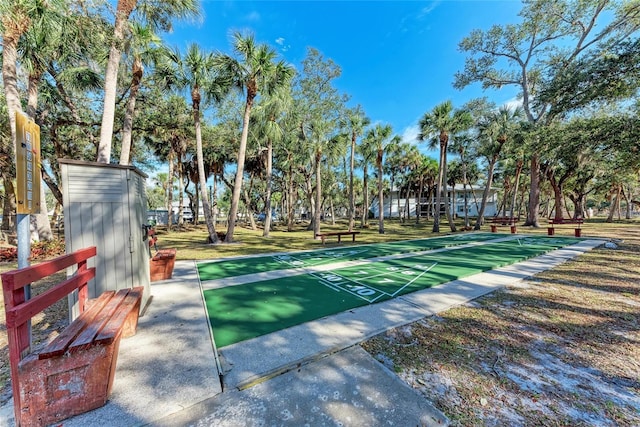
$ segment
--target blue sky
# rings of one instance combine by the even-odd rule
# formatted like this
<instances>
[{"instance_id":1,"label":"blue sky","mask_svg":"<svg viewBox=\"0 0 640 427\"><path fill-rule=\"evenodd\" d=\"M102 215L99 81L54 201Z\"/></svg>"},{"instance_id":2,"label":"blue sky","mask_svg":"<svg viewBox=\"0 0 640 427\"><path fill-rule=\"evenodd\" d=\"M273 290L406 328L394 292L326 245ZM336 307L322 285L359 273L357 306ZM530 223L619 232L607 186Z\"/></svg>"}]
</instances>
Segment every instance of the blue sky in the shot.
<instances>
[{"instance_id":1,"label":"blue sky","mask_svg":"<svg viewBox=\"0 0 640 427\"><path fill-rule=\"evenodd\" d=\"M176 23L174 32L164 37L168 43L184 50L191 42L197 42L203 49L231 52L231 32L239 30L253 32L258 42L267 43L279 52L284 60L299 69L309 47L313 47L342 67L342 76L334 83L338 89L351 97L350 106L361 105L371 121L391 124L395 134L402 135L405 140L415 140L418 120L436 105L449 99L458 107L472 98L484 96L499 104L515 100L515 88L506 88L498 92L483 92L478 84L459 91L452 87L455 72L464 69L465 54L458 50L458 43L474 29L487 29L495 25L519 22L518 13L523 5L518 0L364 1L214 1L202 0L205 18L199 23Z\"/></svg>"}]
</instances>

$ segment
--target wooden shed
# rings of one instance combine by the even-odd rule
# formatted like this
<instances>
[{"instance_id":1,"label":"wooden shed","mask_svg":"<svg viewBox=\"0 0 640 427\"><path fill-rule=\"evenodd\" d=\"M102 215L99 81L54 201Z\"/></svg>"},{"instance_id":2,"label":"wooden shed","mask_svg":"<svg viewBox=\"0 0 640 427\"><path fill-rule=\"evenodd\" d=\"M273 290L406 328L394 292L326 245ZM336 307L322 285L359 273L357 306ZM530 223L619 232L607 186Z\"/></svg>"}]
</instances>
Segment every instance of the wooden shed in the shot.
<instances>
[{"instance_id":1,"label":"wooden shed","mask_svg":"<svg viewBox=\"0 0 640 427\"><path fill-rule=\"evenodd\" d=\"M135 167L61 159L59 163L61 168L64 209L64 232L67 253L91 246L97 246L97 255L93 264L96 268L96 277L89 285L89 298L98 297L103 291L144 286L142 307L146 307L150 297L150 278L149 265L150 253L145 226L147 207L145 189L146 175Z\"/></svg>"}]
</instances>

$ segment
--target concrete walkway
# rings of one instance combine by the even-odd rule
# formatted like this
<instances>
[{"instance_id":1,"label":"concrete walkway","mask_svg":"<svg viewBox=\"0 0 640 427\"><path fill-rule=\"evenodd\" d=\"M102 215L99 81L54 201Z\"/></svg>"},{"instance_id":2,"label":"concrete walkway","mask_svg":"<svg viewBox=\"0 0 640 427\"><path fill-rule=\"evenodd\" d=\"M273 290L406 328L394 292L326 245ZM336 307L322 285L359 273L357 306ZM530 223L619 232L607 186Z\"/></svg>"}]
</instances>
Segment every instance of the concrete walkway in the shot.
<instances>
[{"instance_id":1,"label":"concrete walkway","mask_svg":"<svg viewBox=\"0 0 640 427\"><path fill-rule=\"evenodd\" d=\"M137 336L121 341L116 377L110 401L104 407L64 421L63 426L137 426L141 425L174 426L190 425L213 426L308 426L446 425L446 418L423 398L361 349L357 344L388 329L437 313L546 270L604 243L600 240L586 240L574 245L510 266L479 274L376 304L362 307L225 347L219 351L224 377L224 393L221 387L195 263L184 261L176 263L173 279L152 284L153 300L140 320ZM13 425L11 401L0 410L0 424Z\"/></svg>"}]
</instances>

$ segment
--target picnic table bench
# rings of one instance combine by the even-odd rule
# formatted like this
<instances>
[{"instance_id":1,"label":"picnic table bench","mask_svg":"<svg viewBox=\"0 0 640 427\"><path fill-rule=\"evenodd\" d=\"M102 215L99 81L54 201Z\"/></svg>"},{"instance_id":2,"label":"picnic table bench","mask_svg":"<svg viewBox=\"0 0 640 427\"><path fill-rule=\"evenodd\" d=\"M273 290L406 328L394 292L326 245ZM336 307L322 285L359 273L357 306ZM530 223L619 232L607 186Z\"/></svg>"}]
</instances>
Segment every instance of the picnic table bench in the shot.
<instances>
[{"instance_id":1,"label":"picnic table bench","mask_svg":"<svg viewBox=\"0 0 640 427\"><path fill-rule=\"evenodd\" d=\"M322 241L323 246L325 243L326 238L332 236L337 236L338 238L338 243L342 242L341 241L341 237L344 236L351 235L352 237L352 242L355 242L355 238L356 234L360 234L360 232L358 231L342 231L338 232L334 232L318 233L317 232L316 237L319 237Z\"/></svg>"},{"instance_id":2,"label":"picnic table bench","mask_svg":"<svg viewBox=\"0 0 640 427\"><path fill-rule=\"evenodd\" d=\"M548 235L551 236L555 234L555 230L554 225L575 225L574 229L574 233L575 237L581 237L581 226L584 222L584 218L573 218L569 219L565 218L552 218L547 222L549 222L548 229Z\"/></svg>"},{"instance_id":3,"label":"picnic table bench","mask_svg":"<svg viewBox=\"0 0 640 427\"><path fill-rule=\"evenodd\" d=\"M516 224L519 222L519 218L513 217L492 217L490 225L491 229L491 232L496 233L499 226L510 226L510 230L512 234L517 233L517 228Z\"/></svg>"},{"instance_id":4,"label":"picnic table bench","mask_svg":"<svg viewBox=\"0 0 640 427\"><path fill-rule=\"evenodd\" d=\"M120 338L134 335L136 331L143 287L138 287L105 292L96 298L88 300L88 282L95 277L95 267L87 268L87 260L96 255L96 247L90 247L35 265L7 272L1 275L5 307L16 426L45 426L99 407L105 404L111 391L115 373ZM77 289L79 316L42 349L32 353L30 342L30 319ZM27 300L24 286L76 265L76 273L42 293Z\"/></svg>"}]
</instances>

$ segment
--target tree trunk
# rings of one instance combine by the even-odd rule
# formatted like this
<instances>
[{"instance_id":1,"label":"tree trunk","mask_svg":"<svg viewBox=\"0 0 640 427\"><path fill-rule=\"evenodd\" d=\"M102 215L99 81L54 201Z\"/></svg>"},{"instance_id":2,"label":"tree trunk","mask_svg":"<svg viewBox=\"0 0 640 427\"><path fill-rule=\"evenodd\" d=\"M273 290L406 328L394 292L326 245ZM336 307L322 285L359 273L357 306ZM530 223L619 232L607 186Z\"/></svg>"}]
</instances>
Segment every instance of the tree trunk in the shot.
<instances>
[{"instance_id":1,"label":"tree trunk","mask_svg":"<svg viewBox=\"0 0 640 427\"><path fill-rule=\"evenodd\" d=\"M363 169L363 211L361 219L361 227L364 228L367 223L368 217L368 206L369 202L368 197L368 168L366 162Z\"/></svg>"},{"instance_id":2,"label":"tree trunk","mask_svg":"<svg viewBox=\"0 0 640 427\"><path fill-rule=\"evenodd\" d=\"M483 195L480 208L474 229L475 230L480 230L481 225L483 222L484 213L486 206L486 201L488 200L488 196L492 183L495 164L498 158L494 156L491 160L489 164L488 174L487 179L487 183Z\"/></svg>"},{"instance_id":3,"label":"tree trunk","mask_svg":"<svg viewBox=\"0 0 640 427\"><path fill-rule=\"evenodd\" d=\"M314 235L314 239L319 239L316 235L320 233L320 223L322 195L321 186L321 167L322 151L319 149L316 150L315 161L316 187L315 198L314 220L313 229Z\"/></svg>"},{"instance_id":4,"label":"tree trunk","mask_svg":"<svg viewBox=\"0 0 640 427\"><path fill-rule=\"evenodd\" d=\"M442 142L440 144L440 157L439 155L440 162L439 166L437 188L436 199L436 203L434 215L434 222L432 231L438 233L441 231L439 226L441 209L440 208L442 192L442 188L444 179L444 163L446 160L445 154L446 150L446 145Z\"/></svg>"},{"instance_id":5,"label":"tree trunk","mask_svg":"<svg viewBox=\"0 0 640 427\"><path fill-rule=\"evenodd\" d=\"M631 212L631 205L632 205L631 201L631 197L630 186L628 186L626 191L623 188L622 195L625 201L626 205L625 219L632 219Z\"/></svg>"},{"instance_id":6,"label":"tree trunk","mask_svg":"<svg viewBox=\"0 0 640 427\"><path fill-rule=\"evenodd\" d=\"M100 139L97 155L97 162L102 163L110 163L112 140L114 125L118 70L121 57L121 46L124 40L125 30L129 16L136 6L137 0L119 0L117 6L114 28L114 32L105 73L103 113L102 119Z\"/></svg>"},{"instance_id":7,"label":"tree trunk","mask_svg":"<svg viewBox=\"0 0 640 427\"><path fill-rule=\"evenodd\" d=\"M417 200L416 203L416 224L419 224L421 216L421 202L424 189L424 179L420 179L420 181Z\"/></svg>"},{"instance_id":8,"label":"tree trunk","mask_svg":"<svg viewBox=\"0 0 640 427\"><path fill-rule=\"evenodd\" d=\"M132 69L132 79L130 91L123 123L122 140L122 144L119 165L126 165L130 164L130 159L133 123L137 94L139 90L144 70L143 65L140 59L136 57Z\"/></svg>"},{"instance_id":9,"label":"tree trunk","mask_svg":"<svg viewBox=\"0 0 640 427\"><path fill-rule=\"evenodd\" d=\"M348 230L352 232L355 225L355 203L354 180L355 158L356 140L356 136L355 132L352 132L351 144L350 163L349 190L349 226Z\"/></svg>"},{"instance_id":10,"label":"tree trunk","mask_svg":"<svg viewBox=\"0 0 640 427\"><path fill-rule=\"evenodd\" d=\"M527 218L526 222L523 224L526 226L532 226L536 228L540 228L539 221L540 197L540 164L538 154L534 153L531 158L530 183L530 190L528 207Z\"/></svg>"},{"instance_id":11,"label":"tree trunk","mask_svg":"<svg viewBox=\"0 0 640 427\"><path fill-rule=\"evenodd\" d=\"M521 173L523 167L523 163L522 159L517 161L516 171L514 179L514 188L513 188L510 212L510 218L513 219L516 206L516 200L519 186L519 182Z\"/></svg>"},{"instance_id":12,"label":"tree trunk","mask_svg":"<svg viewBox=\"0 0 640 427\"><path fill-rule=\"evenodd\" d=\"M207 194L206 178L204 167L204 161L201 130L199 103L195 101L194 102L193 108L196 138L196 150L198 170L200 191L200 194ZM210 203L207 197L204 197L202 201L205 219L207 225L208 235L208 243L217 243L218 241L216 230L212 220ZM192 92L192 100L193 98L193 93L199 89L194 88ZM198 204L196 207L196 211L193 215L197 215ZM199 92L197 99L199 99Z\"/></svg>"},{"instance_id":13,"label":"tree trunk","mask_svg":"<svg viewBox=\"0 0 640 427\"><path fill-rule=\"evenodd\" d=\"M288 195L287 199L288 203L288 210L287 214L288 218L287 222L288 224L287 229L289 232L293 231L294 213L294 206L295 208L293 197L294 189L293 172L293 168L291 155L289 155L289 165L288 188L287 187Z\"/></svg>"},{"instance_id":14,"label":"tree trunk","mask_svg":"<svg viewBox=\"0 0 640 427\"><path fill-rule=\"evenodd\" d=\"M444 171L443 175L444 195L444 202L446 213L447 218L450 228L451 232L456 232L457 229L452 217L451 208L449 204L449 198L447 188L447 171L446 152L445 148L444 161Z\"/></svg>"},{"instance_id":15,"label":"tree trunk","mask_svg":"<svg viewBox=\"0 0 640 427\"><path fill-rule=\"evenodd\" d=\"M171 232L173 224L173 211L172 207L173 197L173 186L174 164L175 152L172 150L170 150L168 158L169 167L167 181L167 190L166 199L168 216L167 223L167 231Z\"/></svg>"},{"instance_id":16,"label":"tree trunk","mask_svg":"<svg viewBox=\"0 0 640 427\"><path fill-rule=\"evenodd\" d=\"M31 221L35 232L34 239L41 240L52 240L53 236L48 216L48 212L45 194L45 190L44 185L40 184L40 206L39 211L32 215ZM35 123L36 117L37 106L38 100L38 86L41 79L41 74L30 74L28 80L28 97L27 114ZM41 168L40 178L44 181L43 177L45 173L44 168L41 164L40 170Z\"/></svg>"},{"instance_id":17,"label":"tree trunk","mask_svg":"<svg viewBox=\"0 0 640 427\"><path fill-rule=\"evenodd\" d=\"M250 94L248 92L243 119L243 125L239 150L238 148L237 165L237 171L236 171L231 203L229 215L227 232L225 240L228 243L233 242L233 237L235 225L235 222L238 210L241 193L241 189L243 180L244 166L246 154L250 116L253 100Z\"/></svg>"},{"instance_id":18,"label":"tree trunk","mask_svg":"<svg viewBox=\"0 0 640 427\"><path fill-rule=\"evenodd\" d=\"M384 199L383 190L383 173L382 166L383 154L383 150L378 150L377 155L376 163L378 172L378 198L379 202L378 211L378 216L379 234L385 234L384 225L384 208L383 203Z\"/></svg>"},{"instance_id":19,"label":"tree trunk","mask_svg":"<svg viewBox=\"0 0 640 427\"><path fill-rule=\"evenodd\" d=\"M9 34L6 29L3 38L2 65L2 76L4 85L5 97L7 103L11 135L11 152L1 153L7 156L2 168L2 172L5 194L3 210L3 214L2 229L15 231L16 224L16 219L14 214L16 211L16 196L13 181L16 175L15 163L16 153L16 112L22 111L17 83L17 71L16 67L17 57L17 44L20 34Z\"/></svg>"},{"instance_id":20,"label":"tree trunk","mask_svg":"<svg viewBox=\"0 0 640 427\"><path fill-rule=\"evenodd\" d=\"M273 146L270 137L267 141L267 160L266 181L265 208L266 214L264 224L263 237L269 237L269 235L271 224L271 202L272 180L272 164Z\"/></svg>"}]
</instances>

